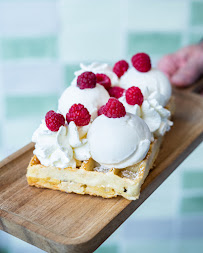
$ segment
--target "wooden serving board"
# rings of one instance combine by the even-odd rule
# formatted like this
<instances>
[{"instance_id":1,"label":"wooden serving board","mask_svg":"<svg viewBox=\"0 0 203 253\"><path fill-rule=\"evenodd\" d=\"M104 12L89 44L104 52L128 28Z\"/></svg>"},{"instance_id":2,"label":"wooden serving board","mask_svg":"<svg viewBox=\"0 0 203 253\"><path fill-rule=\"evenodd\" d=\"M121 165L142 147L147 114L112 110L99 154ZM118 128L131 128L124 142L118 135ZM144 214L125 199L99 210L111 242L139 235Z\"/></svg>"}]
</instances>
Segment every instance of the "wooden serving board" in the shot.
<instances>
[{"instance_id":1,"label":"wooden serving board","mask_svg":"<svg viewBox=\"0 0 203 253\"><path fill-rule=\"evenodd\" d=\"M150 195L173 171L192 151L203 140L203 98L196 94L190 92L176 91L174 93L176 100L176 110L174 118L174 125L171 130L166 136L161 150L157 160L155 169L151 171L143 186L139 200L133 201L129 201L121 197L110 199L105 199L84 195L68 194L47 189L39 189L28 186L25 175L27 166L32 155L33 147L32 143L17 152L4 160L0 164L0 228L5 231L15 236L48 252L76 252L89 253L93 251L123 223Z\"/></svg>"}]
</instances>

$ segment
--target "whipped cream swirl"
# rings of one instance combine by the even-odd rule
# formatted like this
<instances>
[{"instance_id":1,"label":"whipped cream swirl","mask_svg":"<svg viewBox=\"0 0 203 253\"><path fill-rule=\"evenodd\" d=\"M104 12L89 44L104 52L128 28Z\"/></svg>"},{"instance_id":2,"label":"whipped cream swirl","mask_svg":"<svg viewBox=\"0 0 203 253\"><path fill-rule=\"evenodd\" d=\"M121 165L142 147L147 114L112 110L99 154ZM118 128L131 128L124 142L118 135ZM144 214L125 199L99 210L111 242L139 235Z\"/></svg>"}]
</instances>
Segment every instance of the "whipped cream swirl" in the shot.
<instances>
[{"instance_id":1,"label":"whipped cream swirl","mask_svg":"<svg viewBox=\"0 0 203 253\"><path fill-rule=\"evenodd\" d=\"M44 119L38 129L34 133L32 137L32 141L36 143L35 145L35 149L33 153L37 156L42 165L47 166L53 166L61 168L71 167L75 168L77 160L82 161L90 159L90 154L89 147L86 136L90 125L82 127L77 127L73 121L70 122L69 125L61 126L57 132L53 132L48 129L46 125Z\"/></svg>"},{"instance_id":2,"label":"whipped cream swirl","mask_svg":"<svg viewBox=\"0 0 203 253\"><path fill-rule=\"evenodd\" d=\"M96 118L91 125L88 134L88 139L90 150L91 155L94 160L103 166L107 168L116 168L121 169L126 167L131 166L139 162L144 159L150 147L151 135L149 128L143 120L137 116L127 113L126 116L119 118L109 118L104 115L102 115Z\"/></svg>"},{"instance_id":3,"label":"whipped cream swirl","mask_svg":"<svg viewBox=\"0 0 203 253\"><path fill-rule=\"evenodd\" d=\"M106 63L102 63L102 64L94 62L95 63L93 63L89 65L80 64L81 70L79 70L74 73L76 77L73 80L71 84L72 85L76 85L77 81L77 77L84 72L89 71L93 72L94 74L101 73L106 75L110 78L112 86L114 86L118 85L119 81L119 80L116 74L113 72L112 67L111 67L107 64Z\"/></svg>"},{"instance_id":4,"label":"whipped cream swirl","mask_svg":"<svg viewBox=\"0 0 203 253\"><path fill-rule=\"evenodd\" d=\"M170 130L170 128L173 124L173 122L169 120L169 119L171 115L170 111L165 108L160 104L159 103L161 94L156 91L150 94L147 88L144 91L144 96L145 100L144 100L142 105L140 106L136 104L134 105L130 105L126 102L125 93L120 99L119 97L120 102L122 102L125 107L127 112L131 113L138 116L142 118L148 126L150 130L150 132L154 134L156 136L163 136L166 132Z\"/></svg>"}]
</instances>

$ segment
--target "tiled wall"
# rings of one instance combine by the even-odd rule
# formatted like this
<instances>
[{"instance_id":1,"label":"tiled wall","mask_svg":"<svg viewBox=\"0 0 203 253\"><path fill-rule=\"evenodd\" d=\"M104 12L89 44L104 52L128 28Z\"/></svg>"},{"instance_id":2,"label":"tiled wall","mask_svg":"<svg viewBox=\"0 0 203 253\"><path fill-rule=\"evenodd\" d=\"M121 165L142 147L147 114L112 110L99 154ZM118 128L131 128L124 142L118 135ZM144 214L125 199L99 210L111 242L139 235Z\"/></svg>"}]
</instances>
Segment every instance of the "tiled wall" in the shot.
<instances>
[{"instance_id":1,"label":"tiled wall","mask_svg":"<svg viewBox=\"0 0 203 253\"><path fill-rule=\"evenodd\" d=\"M144 51L150 54L154 65L162 55L172 52L185 45L198 42L203 36L203 1L198 0L87 0L0 0L0 160L30 141L32 133L39 123L41 119L49 109L55 109L57 105L57 99L73 78L73 72L77 69L80 62L103 61L113 63L122 58L129 59L135 52ZM203 148L202 144L131 217L99 248L98 252L110 252L114 253L133 252L176 252L203 252L203 161L202 156ZM32 247L19 240L0 232L0 252L41 252L36 248Z\"/></svg>"}]
</instances>

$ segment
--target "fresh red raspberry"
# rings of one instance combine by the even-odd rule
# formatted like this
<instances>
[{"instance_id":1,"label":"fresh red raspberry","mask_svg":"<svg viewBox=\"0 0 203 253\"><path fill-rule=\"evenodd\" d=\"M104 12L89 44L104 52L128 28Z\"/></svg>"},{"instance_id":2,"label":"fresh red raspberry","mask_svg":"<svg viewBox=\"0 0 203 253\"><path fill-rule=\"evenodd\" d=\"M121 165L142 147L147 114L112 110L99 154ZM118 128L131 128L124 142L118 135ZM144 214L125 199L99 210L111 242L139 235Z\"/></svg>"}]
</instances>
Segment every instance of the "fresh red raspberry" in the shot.
<instances>
[{"instance_id":1,"label":"fresh red raspberry","mask_svg":"<svg viewBox=\"0 0 203 253\"><path fill-rule=\"evenodd\" d=\"M111 82L110 78L106 75L101 73L98 73L96 74L97 82L98 83L103 86L104 86L105 89L109 89L111 86Z\"/></svg>"},{"instance_id":2,"label":"fresh red raspberry","mask_svg":"<svg viewBox=\"0 0 203 253\"><path fill-rule=\"evenodd\" d=\"M96 86L96 82L97 80L96 75L92 72L83 72L82 74L78 76L77 81L77 85L80 89L93 88Z\"/></svg>"},{"instance_id":3,"label":"fresh red raspberry","mask_svg":"<svg viewBox=\"0 0 203 253\"><path fill-rule=\"evenodd\" d=\"M134 55L131 59L132 64L134 67L136 69L141 72L148 72L151 68L151 61L149 55L145 53L138 53Z\"/></svg>"},{"instance_id":4,"label":"fresh red raspberry","mask_svg":"<svg viewBox=\"0 0 203 253\"><path fill-rule=\"evenodd\" d=\"M100 107L98 111L98 115L99 117L102 113L103 115L103 108L106 106L104 105Z\"/></svg>"},{"instance_id":5,"label":"fresh red raspberry","mask_svg":"<svg viewBox=\"0 0 203 253\"><path fill-rule=\"evenodd\" d=\"M121 61L116 62L113 68L113 72L120 78L128 69L129 68L129 64L124 60L119 60Z\"/></svg>"},{"instance_id":6,"label":"fresh red raspberry","mask_svg":"<svg viewBox=\"0 0 203 253\"><path fill-rule=\"evenodd\" d=\"M144 99L143 95L141 91L138 87L133 86L127 89L125 94L126 98L126 102L130 105L133 105L138 104L140 107L142 104Z\"/></svg>"},{"instance_id":7,"label":"fresh red raspberry","mask_svg":"<svg viewBox=\"0 0 203 253\"><path fill-rule=\"evenodd\" d=\"M89 124L91 117L91 116L88 110L83 106L85 105L79 104L73 104L69 110L69 111L66 115L66 119L69 124L70 121L74 121L77 126L84 126Z\"/></svg>"},{"instance_id":8,"label":"fresh red raspberry","mask_svg":"<svg viewBox=\"0 0 203 253\"><path fill-rule=\"evenodd\" d=\"M50 111L46 113L45 118L45 122L48 129L54 132L58 131L61 126L65 125L65 119L63 115L59 113L57 113L52 110L50 110Z\"/></svg>"},{"instance_id":9,"label":"fresh red raspberry","mask_svg":"<svg viewBox=\"0 0 203 253\"><path fill-rule=\"evenodd\" d=\"M126 111L124 106L123 105L118 99L114 98L110 98L106 104L103 108L102 110L102 114L103 114L109 118L117 118L124 117L126 115Z\"/></svg>"},{"instance_id":10,"label":"fresh red raspberry","mask_svg":"<svg viewBox=\"0 0 203 253\"><path fill-rule=\"evenodd\" d=\"M114 87L110 87L108 90L109 94L111 97L120 98L123 94L125 90L125 89L122 88L118 86L112 86Z\"/></svg>"}]
</instances>

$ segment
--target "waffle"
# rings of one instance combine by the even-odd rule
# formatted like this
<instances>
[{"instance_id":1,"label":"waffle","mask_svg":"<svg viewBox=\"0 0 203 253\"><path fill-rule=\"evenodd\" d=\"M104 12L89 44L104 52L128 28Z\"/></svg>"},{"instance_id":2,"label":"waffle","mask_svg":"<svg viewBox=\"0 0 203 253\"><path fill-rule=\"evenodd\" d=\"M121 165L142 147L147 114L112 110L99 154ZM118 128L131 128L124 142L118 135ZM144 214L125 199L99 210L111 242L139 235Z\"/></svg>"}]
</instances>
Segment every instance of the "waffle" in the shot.
<instances>
[{"instance_id":1,"label":"waffle","mask_svg":"<svg viewBox=\"0 0 203 253\"><path fill-rule=\"evenodd\" d=\"M99 166L91 157L89 160L82 162L81 166L74 168L69 167L64 169L51 166L43 166L37 158L36 155L32 158L27 169L27 180L29 185L41 188L46 188L63 191L69 193L73 192L79 194L86 194L100 196L104 198L111 198L119 195L130 200L136 200L139 196L141 186L153 165L159 151L162 140L161 136L159 139L155 139L150 148L144 160L137 164L123 169L117 169L113 168L109 169Z\"/></svg>"},{"instance_id":2,"label":"waffle","mask_svg":"<svg viewBox=\"0 0 203 253\"><path fill-rule=\"evenodd\" d=\"M64 169L51 166L43 166L35 155L32 158L27 169L27 180L29 185L38 187L39 188L47 188L55 190L59 190L68 193L86 194L98 196L105 198L110 198L118 196L122 196L129 200L135 200L139 198L141 185L142 185L149 172L153 167L161 146L164 137L158 137L151 144L148 152L144 160L132 166L122 169L118 169L114 168L108 169L101 166L91 158L89 160L81 162L77 161L77 168L68 167ZM175 111L175 106L174 99L172 96L166 108L171 111L172 117Z\"/></svg>"}]
</instances>

